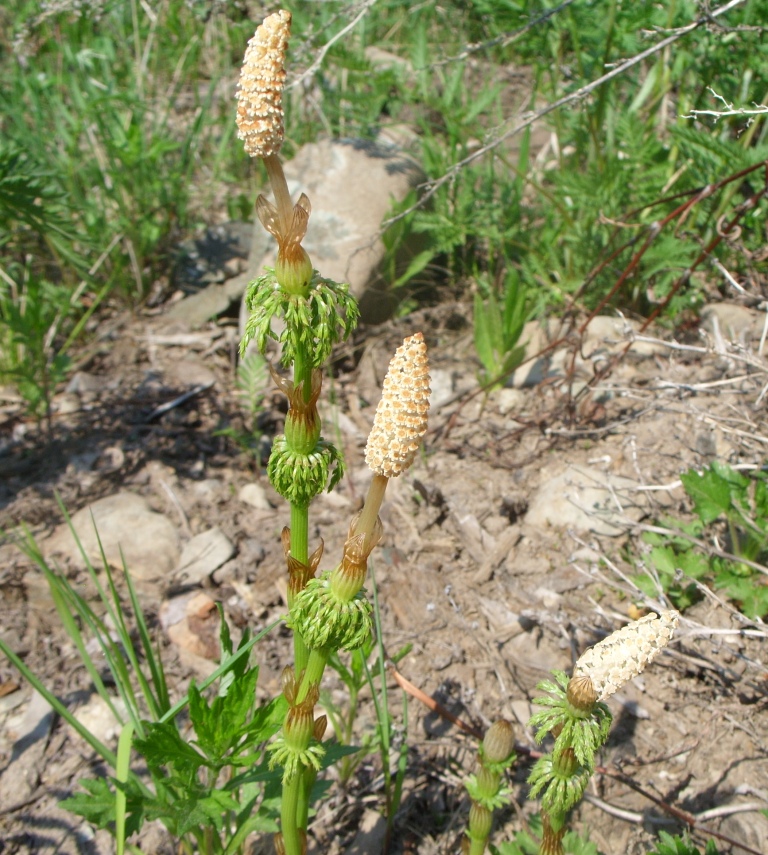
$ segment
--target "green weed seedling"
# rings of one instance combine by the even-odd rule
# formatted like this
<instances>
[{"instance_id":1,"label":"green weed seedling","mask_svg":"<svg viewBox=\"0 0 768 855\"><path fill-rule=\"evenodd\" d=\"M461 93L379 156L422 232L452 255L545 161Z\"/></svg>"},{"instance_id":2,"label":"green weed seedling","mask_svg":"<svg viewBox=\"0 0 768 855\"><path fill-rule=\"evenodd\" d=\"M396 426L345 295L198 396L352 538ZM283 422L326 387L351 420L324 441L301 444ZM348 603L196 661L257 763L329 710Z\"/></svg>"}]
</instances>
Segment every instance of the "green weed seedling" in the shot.
<instances>
[{"instance_id":1,"label":"green weed seedling","mask_svg":"<svg viewBox=\"0 0 768 855\"><path fill-rule=\"evenodd\" d=\"M484 300L478 292L474 298L474 335L475 347L484 369L480 377L482 386L501 385L525 358L526 346L520 342L527 316L527 301L526 290L516 271L511 271L505 280L502 294L497 299L492 290Z\"/></svg>"},{"instance_id":2,"label":"green weed seedling","mask_svg":"<svg viewBox=\"0 0 768 855\"><path fill-rule=\"evenodd\" d=\"M765 566L768 559L768 490L765 471L743 474L723 463L715 462L701 472L690 470L680 477L696 518L688 522L665 517L656 530L642 535L650 550L644 558L649 570L636 576L635 581L643 591L654 597L658 592L656 579L678 608L684 609L703 597L698 583L709 584L736 603L748 618L761 618L768 614L768 589Z\"/></svg>"},{"instance_id":3,"label":"green weed seedling","mask_svg":"<svg viewBox=\"0 0 768 855\"><path fill-rule=\"evenodd\" d=\"M0 278L0 383L13 385L24 400L28 412L39 420L44 420L50 432L52 396L58 384L66 377L70 360L60 340L59 332L69 321L68 315L75 310L69 289L47 281L23 277L21 283L8 276Z\"/></svg>"},{"instance_id":4,"label":"green weed seedling","mask_svg":"<svg viewBox=\"0 0 768 855\"><path fill-rule=\"evenodd\" d=\"M260 353L249 353L238 364L235 384L239 403L245 416L245 423L242 429L229 426L216 431L214 435L227 437L233 441L242 452L256 457L260 461L259 442L261 435L258 425L258 418L261 412L269 378L269 368L267 362Z\"/></svg>"},{"instance_id":5,"label":"green weed seedling","mask_svg":"<svg viewBox=\"0 0 768 855\"><path fill-rule=\"evenodd\" d=\"M690 840L687 836L673 836L664 831L660 831L659 836L659 841L656 848L649 855L718 855L718 849L713 840L708 840L703 854Z\"/></svg>"},{"instance_id":6,"label":"green weed seedling","mask_svg":"<svg viewBox=\"0 0 768 855\"><path fill-rule=\"evenodd\" d=\"M518 831L512 841L504 842L490 848L492 855L538 855L541 842L542 828L542 822L540 814L535 814L528 819L528 831ZM566 855L603 855L587 837L578 835L574 832L570 831L563 836L563 850Z\"/></svg>"}]
</instances>

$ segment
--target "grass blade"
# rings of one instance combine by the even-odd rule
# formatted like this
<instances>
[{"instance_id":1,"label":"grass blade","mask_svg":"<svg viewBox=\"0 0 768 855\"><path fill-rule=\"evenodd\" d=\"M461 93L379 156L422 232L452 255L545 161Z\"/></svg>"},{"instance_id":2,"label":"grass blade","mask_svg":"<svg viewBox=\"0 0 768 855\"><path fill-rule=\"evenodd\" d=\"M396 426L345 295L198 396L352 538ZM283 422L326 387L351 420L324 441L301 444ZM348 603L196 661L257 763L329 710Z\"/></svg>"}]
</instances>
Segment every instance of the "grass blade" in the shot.
<instances>
[{"instance_id":1,"label":"grass blade","mask_svg":"<svg viewBox=\"0 0 768 855\"><path fill-rule=\"evenodd\" d=\"M126 784L129 776L131 747L134 729L131 722L127 722L122 728L118 743L116 771L116 780L120 783ZM115 804L116 818L115 834L116 838L116 855L124 855L125 847L125 842L127 795L124 789L117 787L116 792L116 800Z\"/></svg>"}]
</instances>

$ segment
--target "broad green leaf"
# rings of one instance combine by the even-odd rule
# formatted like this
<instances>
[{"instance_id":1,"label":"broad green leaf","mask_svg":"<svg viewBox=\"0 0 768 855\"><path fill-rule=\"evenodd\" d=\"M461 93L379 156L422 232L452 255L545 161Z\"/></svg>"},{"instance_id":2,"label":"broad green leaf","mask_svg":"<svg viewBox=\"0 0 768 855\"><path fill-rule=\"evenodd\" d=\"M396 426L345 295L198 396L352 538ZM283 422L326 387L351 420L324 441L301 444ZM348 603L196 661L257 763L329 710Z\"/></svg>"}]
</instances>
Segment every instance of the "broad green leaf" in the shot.
<instances>
[{"instance_id":1,"label":"broad green leaf","mask_svg":"<svg viewBox=\"0 0 768 855\"><path fill-rule=\"evenodd\" d=\"M732 508L731 489L728 481L712 468L708 468L700 475L693 470L681 474L681 480L687 493L694 503L694 508L704 524L709 524L723 514L728 512Z\"/></svg>"},{"instance_id":2,"label":"broad green leaf","mask_svg":"<svg viewBox=\"0 0 768 855\"><path fill-rule=\"evenodd\" d=\"M677 555L677 560L679 568L687 575L694 579L703 579L711 570L710 564L706 556L694 550L691 550Z\"/></svg>"},{"instance_id":3,"label":"broad green leaf","mask_svg":"<svg viewBox=\"0 0 768 855\"><path fill-rule=\"evenodd\" d=\"M86 793L77 793L59 803L62 807L81 816L96 827L109 829L116 820L116 794L111 787L112 781L108 778L81 779L79 783ZM124 835L128 837L142 829L146 799L137 785L129 780L118 786L126 795L126 811Z\"/></svg>"},{"instance_id":4,"label":"broad green leaf","mask_svg":"<svg viewBox=\"0 0 768 855\"><path fill-rule=\"evenodd\" d=\"M674 576L675 571L678 564L677 556L672 548L668 546L656 547L651 550L650 559L659 573L668 576Z\"/></svg>"},{"instance_id":5,"label":"broad green leaf","mask_svg":"<svg viewBox=\"0 0 768 855\"><path fill-rule=\"evenodd\" d=\"M485 304L479 294L475 294L474 301L474 338L475 346L478 356L486 371L490 376L495 373L496 360L492 345L490 326Z\"/></svg>"},{"instance_id":6,"label":"broad green leaf","mask_svg":"<svg viewBox=\"0 0 768 855\"><path fill-rule=\"evenodd\" d=\"M146 722L146 736L142 739L134 739L134 747L144 758L148 765L152 768L173 767L182 778L194 779L197 771L202 765L208 765L206 759L181 737L174 723L170 722L156 723Z\"/></svg>"}]
</instances>

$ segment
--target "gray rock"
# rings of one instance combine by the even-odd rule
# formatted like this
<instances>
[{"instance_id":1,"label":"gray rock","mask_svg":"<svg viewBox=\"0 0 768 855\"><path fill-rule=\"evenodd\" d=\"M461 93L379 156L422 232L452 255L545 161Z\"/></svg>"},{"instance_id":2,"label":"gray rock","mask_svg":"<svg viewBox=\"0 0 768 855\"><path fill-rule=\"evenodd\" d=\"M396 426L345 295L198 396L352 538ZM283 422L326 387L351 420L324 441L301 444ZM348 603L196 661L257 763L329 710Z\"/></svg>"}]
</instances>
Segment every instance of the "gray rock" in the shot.
<instances>
[{"instance_id":1,"label":"gray rock","mask_svg":"<svg viewBox=\"0 0 768 855\"><path fill-rule=\"evenodd\" d=\"M153 582L172 572L177 566L179 554L178 536L175 527L165 516L152 510L144 497L128 492L122 492L90 504L73 515L71 521L86 556L94 567L99 568L102 564L99 538L110 567L121 569L123 565L123 555L132 579L141 582ZM65 524L59 527L41 546L46 557L63 556L75 567L85 567L85 562L69 527Z\"/></svg>"},{"instance_id":2,"label":"gray rock","mask_svg":"<svg viewBox=\"0 0 768 855\"><path fill-rule=\"evenodd\" d=\"M188 585L200 584L235 554L235 546L217 526L193 537L183 548L175 578L178 583Z\"/></svg>"},{"instance_id":3,"label":"gray rock","mask_svg":"<svg viewBox=\"0 0 768 855\"><path fill-rule=\"evenodd\" d=\"M732 840L740 841L743 846L749 846L755 852L768 852L768 819L762 814L754 810L749 812L742 812L734 813L724 819L720 825L719 830L721 834L725 835ZM726 797L723 801L738 804L738 800L733 797ZM751 797L750 802L754 803L755 799Z\"/></svg>"},{"instance_id":4,"label":"gray rock","mask_svg":"<svg viewBox=\"0 0 768 855\"><path fill-rule=\"evenodd\" d=\"M39 785L41 776L45 763L45 752L47 741L54 719L54 711L45 699L34 690L26 711L19 717L15 726L9 722L5 725L10 728L16 738L12 748L10 760L0 775L0 806L13 809L13 805L24 804Z\"/></svg>"},{"instance_id":5,"label":"gray rock","mask_svg":"<svg viewBox=\"0 0 768 855\"><path fill-rule=\"evenodd\" d=\"M215 382L215 374L205 365L201 359L189 358L178 360L169 360L163 372L163 381L172 388L181 389L198 386L212 386Z\"/></svg>"},{"instance_id":6,"label":"gray rock","mask_svg":"<svg viewBox=\"0 0 768 855\"><path fill-rule=\"evenodd\" d=\"M498 643L502 643L525 631L525 627L521 623L519 614L509 609L502 598L493 598L478 596L477 600L480 609L486 618L489 630Z\"/></svg>"},{"instance_id":7,"label":"gray rock","mask_svg":"<svg viewBox=\"0 0 768 855\"><path fill-rule=\"evenodd\" d=\"M117 719L105 700L98 694L94 693L87 701L74 712L75 718L95 737L104 744L114 743L118 737L123 723ZM113 707L123 721L129 719L125 704L121 698L116 696L111 699Z\"/></svg>"},{"instance_id":8,"label":"gray rock","mask_svg":"<svg viewBox=\"0 0 768 855\"><path fill-rule=\"evenodd\" d=\"M264 489L260 484L253 483L249 483L240 488L238 492L238 499L252 507L262 510L270 510L271 506Z\"/></svg>"},{"instance_id":9,"label":"gray rock","mask_svg":"<svg viewBox=\"0 0 768 855\"><path fill-rule=\"evenodd\" d=\"M545 634L538 632L534 630L517 634L502 646L504 658L513 661L515 665L546 673L556 669L563 669L568 666L568 655L563 653L557 646L554 641Z\"/></svg>"},{"instance_id":10,"label":"gray rock","mask_svg":"<svg viewBox=\"0 0 768 855\"><path fill-rule=\"evenodd\" d=\"M511 412L514 414L522 411L527 400L524 394L519 389L509 388L502 388L492 393L491 399L495 401L499 411L502 415L506 415Z\"/></svg>"},{"instance_id":11,"label":"gray rock","mask_svg":"<svg viewBox=\"0 0 768 855\"><path fill-rule=\"evenodd\" d=\"M192 328L198 327L210 320L228 311L230 307L240 301L249 283L254 277L249 271L227 280L221 284L214 283L199 291L186 297L171 307L167 314L169 319L179 321Z\"/></svg>"},{"instance_id":12,"label":"gray rock","mask_svg":"<svg viewBox=\"0 0 768 855\"><path fill-rule=\"evenodd\" d=\"M667 350L661 342L632 341L632 337L639 329L639 323L620 317L598 315L591 320L584 332L574 364L576 373L591 379L594 365L624 350L630 341L629 354L639 359L650 357ZM565 376L572 363L572 345L560 347L522 365L514 372L510 385L516 388L528 388L538 385L548 378ZM526 344L526 355L532 357L550 344L570 336L569 342L576 341L575 332L561 326L555 318L542 321L531 321L526 323L520 341Z\"/></svg>"},{"instance_id":13,"label":"gray rock","mask_svg":"<svg viewBox=\"0 0 768 855\"><path fill-rule=\"evenodd\" d=\"M346 855L366 855L370 853L383 851L384 842L386 837L387 825L385 818L377 812L366 808L358 824L358 831L352 843L346 851Z\"/></svg>"},{"instance_id":14,"label":"gray rock","mask_svg":"<svg viewBox=\"0 0 768 855\"><path fill-rule=\"evenodd\" d=\"M702 328L717 339L722 336L727 341L735 341L746 345L752 340L759 339L765 320L765 313L733 303L713 303L706 306L701 313Z\"/></svg>"},{"instance_id":15,"label":"gray rock","mask_svg":"<svg viewBox=\"0 0 768 855\"><path fill-rule=\"evenodd\" d=\"M430 409L433 413L453 399L455 392L452 372L444 369L434 368L430 370Z\"/></svg>"},{"instance_id":16,"label":"gray rock","mask_svg":"<svg viewBox=\"0 0 768 855\"><path fill-rule=\"evenodd\" d=\"M25 749L39 740L47 738L53 723L55 712L46 699L35 690L33 690L27 707L16 729L17 739L13 749L13 758L19 756Z\"/></svg>"},{"instance_id":17,"label":"gray rock","mask_svg":"<svg viewBox=\"0 0 768 855\"><path fill-rule=\"evenodd\" d=\"M638 504L644 493L626 493L634 484L630 479L614 476L602 470L585 466L569 466L566 470L549 477L544 476L541 485L532 497L525 519L527 525L543 528L550 526L573 529L580 532L591 531L601 534L617 535L627 530L626 517L638 518L643 509Z\"/></svg>"},{"instance_id":18,"label":"gray rock","mask_svg":"<svg viewBox=\"0 0 768 855\"><path fill-rule=\"evenodd\" d=\"M82 371L77 371L71 378L66 387L66 392L82 395L86 394L97 395L109 388L113 388L117 385L115 380L105 376L92 374Z\"/></svg>"},{"instance_id":19,"label":"gray rock","mask_svg":"<svg viewBox=\"0 0 768 855\"><path fill-rule=\"evenodd\" d=\"M78 412L81 408L82 404L80 396L75 393L65 392L55 396L53 402L53 410L60 415L67 415Z\"/></svg>"},{"instance_id":20,"label":"gray rock","mask_svg":"<svg viewBox=\"0 0 768 855\"><path fill-rule=\"evenodd\" d=\"M632 343L629 352L639 357L649 357L666 351L663 343L649 342L636 342L632 341L633 335L638 332L640 326L638 322L618 316L608 316L598 315L590 321L584 333L581 351L587 359L593 359L600 354L614 354L623 350L631 340Z\"/></svg>"},{"instance_id":21,"label":"gray rock","mask_svg":"<svg viewBox=\"0 0 768 855\"><path fill-rule=\"evenodd\" d=\"M219 619L214 600L202 591L194 590L162 603L159 613L160 624L174 645L187 656L186 662L201 673L212 672L212 660L219 657Z\"/></svg>"}]
</instances>

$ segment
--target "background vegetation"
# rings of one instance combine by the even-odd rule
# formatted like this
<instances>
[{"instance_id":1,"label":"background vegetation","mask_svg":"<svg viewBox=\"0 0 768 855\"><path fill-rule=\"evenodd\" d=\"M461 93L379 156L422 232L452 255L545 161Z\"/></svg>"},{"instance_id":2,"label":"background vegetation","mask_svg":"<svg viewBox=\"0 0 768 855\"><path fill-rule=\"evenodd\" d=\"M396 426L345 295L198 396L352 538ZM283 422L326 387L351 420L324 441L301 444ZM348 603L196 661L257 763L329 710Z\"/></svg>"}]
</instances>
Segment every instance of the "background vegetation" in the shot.
<instances>
[{"instance_id":1,"label":"background vegetation","mask_svg":"<svg viewBox=\"0 0 768 855\"><path fill-rule=\"evenodd\" d=\"M583 87L703 14L700 4L687 0L668 3L572 0L487 0L418 4L382 0L355 5L337 2L295 3L285 155L320 135L374 137L385 127L405 123L419 132L418 153L433 191L427 206L409 212L388 237L392 246L415 230L428 238L427 248L395 284L425 285L471 290L504 306L507 283L522 283L515 304L535 314L573 304L593 308L608 294L629 259L643 227L669 213L684 195L768 157L764 115L693 121L690 110L721 108L711 91L744 108L763 103L768 91L766 44L760 22L766 19L768 0L745 0L567 106L548 113L549 144L538 158L530 150L530 128L494 145L518 120L513 95L522 93L523 106L538 110ZM219 219L249 218L260 177L234 140L233 93L245 43L270 5L232 0L133 0L58 0L42 4L28 0L0 10L0 381L15 386L34 414L46 414L54 385L66 376L68 356L106 300L159 302L173 288L174 248L183 236ZM675 232L662 232L611 299L623 309L646 315L668 295L674 281L712 238L723 218L760 186L755 172L696 205ZM720 243L716 252L734 278L747 278L763 265L765 200L740 220L740 236ZM683 287L665 309L674 321L705 298L701 284ZM372 61L371 46L395 55L397 62Z\"/></svg>"}]
</instances>

